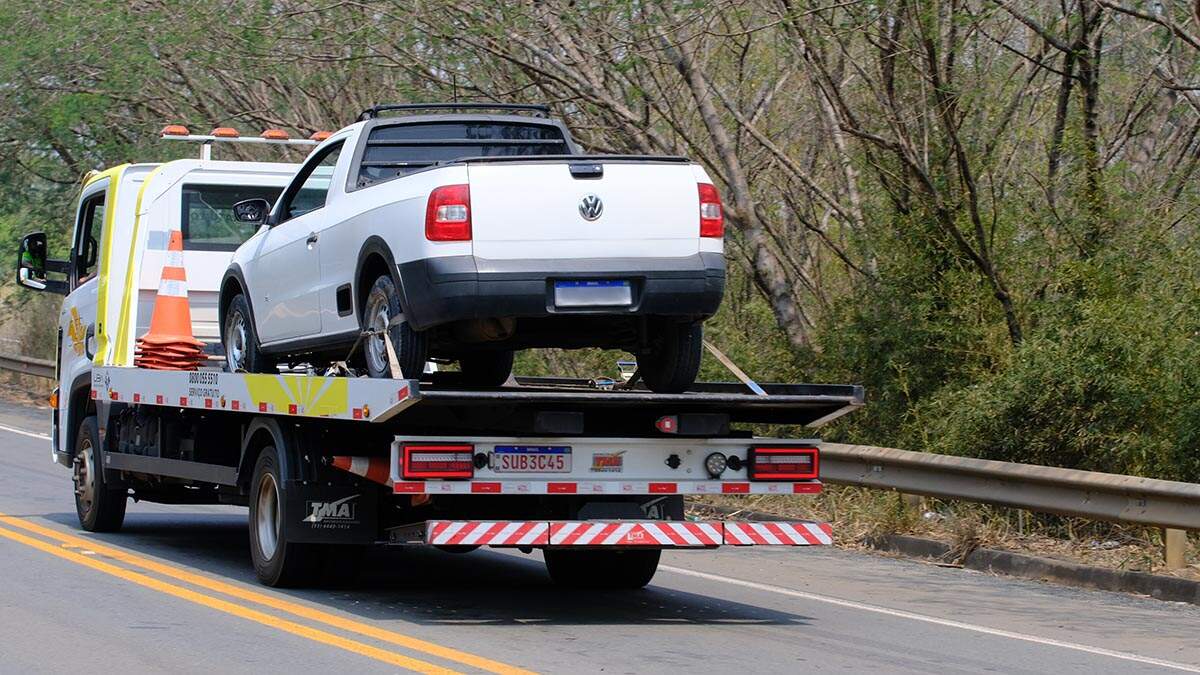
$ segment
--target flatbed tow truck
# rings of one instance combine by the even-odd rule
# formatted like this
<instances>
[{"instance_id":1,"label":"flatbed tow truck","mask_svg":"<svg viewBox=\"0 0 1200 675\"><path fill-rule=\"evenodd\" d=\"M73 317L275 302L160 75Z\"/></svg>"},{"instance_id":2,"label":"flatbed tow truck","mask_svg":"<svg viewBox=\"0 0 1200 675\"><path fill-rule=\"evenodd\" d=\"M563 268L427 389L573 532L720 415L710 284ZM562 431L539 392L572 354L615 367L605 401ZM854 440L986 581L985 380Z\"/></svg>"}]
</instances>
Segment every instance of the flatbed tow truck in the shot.
<instances>
[{"instance_id":1,"label":"flatbed tow truck","mask_svg":"<svg viewBox=\"0 0 1200 675\"><path fill-rule=\"evenodd\" d=\"M374 545L430 545L454 552L485 546L542 550L552 580L566 586L637 589L651 581L662 549L831 544L831 527L823 522L690 521L684 517L685 495L812 494L820 492L818 438L756 438L747 425L818 426L863 405L863 389L856 385L698 383L682 394L655 394L628 381L517 377L496 389L465 389L451 372L424 373L419 379L377 379L321 374L303 365L271 374L225 373L217 355L197 370L162 370L135 366L131 336L145 327L154 304L137 280L156 277L177 258L153 244L179 225L178 187L192 173L219 173L237 184L236 162L212 162L206 150L201 161L179 166L128 165L106 172L109 214L106 231L90 244L75 244L70 261L45 261L45 235L29 235L23 242L18 278L24 286L65 293L59 354L59 389L54 393L54 459L72 469L80 523L86 530L119 530L129 500L184 504L248 505L251 557L260 580L267 585L300 585L318 581L332 559ZM84 208L96 192L94 176L85 185L76 228L90 227ZM98 260L98 273L85 281L75 268ZM48 282L46 272L67 274L68 282ZM183 251L189 279L201 276ZM208 144L217 137L189 137Z\"/></svg>"}]
</instances>

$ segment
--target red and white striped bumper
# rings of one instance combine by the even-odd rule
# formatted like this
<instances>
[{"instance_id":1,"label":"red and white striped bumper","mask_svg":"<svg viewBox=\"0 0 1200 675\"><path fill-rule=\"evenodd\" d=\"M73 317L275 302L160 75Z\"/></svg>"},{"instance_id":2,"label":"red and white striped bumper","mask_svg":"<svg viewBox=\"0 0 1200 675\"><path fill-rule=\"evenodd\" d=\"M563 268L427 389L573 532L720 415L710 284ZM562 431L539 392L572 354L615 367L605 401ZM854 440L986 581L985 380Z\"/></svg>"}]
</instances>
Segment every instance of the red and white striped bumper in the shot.
<instances>
[{"instance_id":1,"label":"red and white striped bumper","mask_svg":"<svg viewBox=\"0 0 1200 675\"><path fill-rule=\"evenodd\" d=\"M712 521L702 522L672 521L427 521L422 528L414 528L407 542L443 546L545 547L646 546L660 548L709 548L725 545L745 546L766 545L801 546L828 545L832 543L831 528L827 523L803 522L779 522L761 523Z\"/></svg>"}]
</instances>

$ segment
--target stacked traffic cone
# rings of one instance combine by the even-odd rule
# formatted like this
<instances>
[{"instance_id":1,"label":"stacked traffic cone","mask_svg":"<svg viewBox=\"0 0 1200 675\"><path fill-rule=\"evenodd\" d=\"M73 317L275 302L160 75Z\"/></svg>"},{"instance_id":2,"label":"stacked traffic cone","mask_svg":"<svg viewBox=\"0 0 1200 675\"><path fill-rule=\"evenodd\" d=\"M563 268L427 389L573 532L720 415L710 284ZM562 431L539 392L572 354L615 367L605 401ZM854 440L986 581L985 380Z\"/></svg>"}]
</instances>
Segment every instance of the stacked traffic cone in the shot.
<instances>
[{"instance_id":1,"label":"stacked traffic cone","mask_svg":"<svg viewBox=\"0 0 1200 675\"><path fill-rule=\"evenodd\" d=\"M193 336L183 257L182 232L174 229L170 234L168 248L162 271L161 280L148 332L138 340L134 363L137 367L160 370L196 370L206 359L203 349L204 344Z\"/></svg>"}]
</instances>

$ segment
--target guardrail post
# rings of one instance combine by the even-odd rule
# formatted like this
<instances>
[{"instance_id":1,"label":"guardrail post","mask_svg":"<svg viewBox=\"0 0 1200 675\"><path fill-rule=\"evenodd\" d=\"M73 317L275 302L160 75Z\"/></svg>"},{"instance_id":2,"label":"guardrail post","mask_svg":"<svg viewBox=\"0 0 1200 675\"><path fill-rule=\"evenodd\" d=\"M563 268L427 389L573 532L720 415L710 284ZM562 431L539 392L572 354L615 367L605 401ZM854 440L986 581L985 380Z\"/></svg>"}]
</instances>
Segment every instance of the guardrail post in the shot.
<instances>
[{"instance_id":1,"label":"guardrail post","mask_svg":"<svg viewBox=\"0 0 1200 675\"><path fill-rule=\"evenodd\" d=\"M1181 569L1187 567L1186 552L1188 544L1187 531L1171 528L1164 528L1163 533L1166 569Z\"/></svg>"}]
</instances>

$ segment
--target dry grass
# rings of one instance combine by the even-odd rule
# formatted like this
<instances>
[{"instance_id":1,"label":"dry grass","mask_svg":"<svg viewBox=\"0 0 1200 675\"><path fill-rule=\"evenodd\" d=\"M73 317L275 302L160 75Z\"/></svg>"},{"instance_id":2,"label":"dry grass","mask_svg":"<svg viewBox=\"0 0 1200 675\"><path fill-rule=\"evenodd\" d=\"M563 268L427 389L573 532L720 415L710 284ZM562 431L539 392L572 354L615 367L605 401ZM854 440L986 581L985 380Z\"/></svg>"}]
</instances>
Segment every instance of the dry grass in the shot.
<instances>
[{"instance_id":1,"label":"dry grass","mask_svg":"<svg viewBox=\"0 0 1200 675\"><path fill-rule=\"evenodd\" d=\"M1115 569L1162 573L1200 580L1200 537L1191 536L1187 559L1191 564L1183 570L1165 570L1161 530L1032 514L1024 511L976 504L904 496L897 493L842 486L827 486L822 494L815 496L786 496L768 495L703 497L696 500L696 510L707 504L809 520L821 520L833 523L835 544L850 548L863 548L865 540L872 535L903 534L926 537L951 544L959 558L979 546Z\"/></svg>"}]
</instances>

